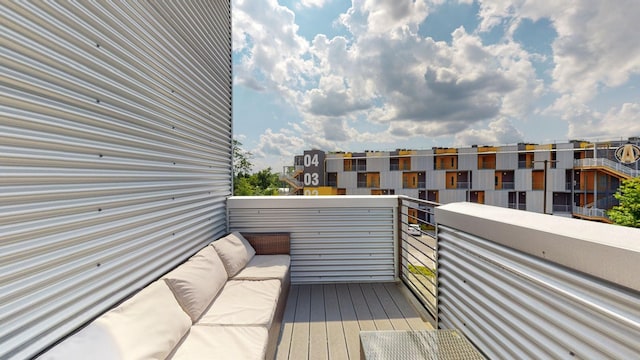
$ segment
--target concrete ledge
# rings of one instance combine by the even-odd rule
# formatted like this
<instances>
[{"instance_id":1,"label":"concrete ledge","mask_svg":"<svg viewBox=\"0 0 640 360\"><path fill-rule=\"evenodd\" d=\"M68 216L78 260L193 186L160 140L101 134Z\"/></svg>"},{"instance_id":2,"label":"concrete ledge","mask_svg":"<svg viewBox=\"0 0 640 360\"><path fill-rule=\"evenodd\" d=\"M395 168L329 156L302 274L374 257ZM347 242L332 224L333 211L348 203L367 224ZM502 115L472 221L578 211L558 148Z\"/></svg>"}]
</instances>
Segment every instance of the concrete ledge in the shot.
<instances>
[{"instance_id":1,"label":"concrete ledge","mask_svg":"<svg viewBox=\"0 0 640 360\"><path fill-rule=\"evenodd\" d=\"M640 229L548 215L472 203L452 203L435 208L436 218L438 223L553 262L640 292Z\"/></svg>"}]
</instances>

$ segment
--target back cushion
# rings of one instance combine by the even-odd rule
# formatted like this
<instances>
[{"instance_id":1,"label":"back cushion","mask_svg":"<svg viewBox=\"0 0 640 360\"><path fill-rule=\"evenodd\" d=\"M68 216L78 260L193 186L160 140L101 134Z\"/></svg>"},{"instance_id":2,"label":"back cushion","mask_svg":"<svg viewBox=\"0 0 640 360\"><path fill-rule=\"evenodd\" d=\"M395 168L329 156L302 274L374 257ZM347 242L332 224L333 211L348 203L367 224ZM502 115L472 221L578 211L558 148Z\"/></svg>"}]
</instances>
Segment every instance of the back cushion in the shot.
<instances>
[{"instance_id":1,"label":"back cushion","mask_svg":"<svg viewBox=\"0 0 640 360\"><path fill-rule=\"evenodd\" d=\"M123 359L165 359L173 350L187 332L192 324L188 315L183 311L170 289L164 281L160 280L149 285L132 297L117 307L104 314L95 321L96 325L108 331L117 347Z\"/></svg>"},{"instance_id":2,"label":"back cushion","mask_svg":"<svg viewBox=\"0 0 640 360\"><path fill-rule=\"evenodd\" d=\"M248 262L252 259L256 252L246 239L238 232L234 232L212 243L225 267L229 277L233 277L241 270L245 267Z\"/></svg>"},{"instance_id":3,"label":"back cushion","mask_svg":"<svg viewBox=\"0 0 640 360\"><path fill-rule=\"evenodd\" d=\"M214 249L210 246L207 246L192 257L186 262L175 269L164 277L167 283L175 295L176 298L184 310L190 317L193 322L197 320L215 297L227 280L227 272L220 258Z\"/></svg>"}]
</instances>

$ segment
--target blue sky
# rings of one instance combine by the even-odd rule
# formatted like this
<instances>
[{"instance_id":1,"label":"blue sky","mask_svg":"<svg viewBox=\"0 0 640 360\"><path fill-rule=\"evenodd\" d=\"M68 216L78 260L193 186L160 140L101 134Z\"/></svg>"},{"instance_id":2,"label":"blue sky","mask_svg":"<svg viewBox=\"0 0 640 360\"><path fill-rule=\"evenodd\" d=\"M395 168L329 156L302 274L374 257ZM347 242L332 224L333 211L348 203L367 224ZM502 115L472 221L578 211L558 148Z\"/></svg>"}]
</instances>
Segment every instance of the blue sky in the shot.
<instances>
[{"instance_id":1,"label":"blue sky","mask_svg":"<svg viewBox=\"0 0 640 360\"><path fill-rule=\"evenodd\" d=\"M438 0L233 0L234 134L253 155L254 171L270 166L275 172L292 163L294 155L311 148L333 151L393 150L399 148L427 149L436 146L503 145L525 141L537 143L562 142L572 139L601 140L640 136L640 6L637 0L602 1L598 0L550 1L516 0L443 1Z\"/></svg>"}]
</instances>

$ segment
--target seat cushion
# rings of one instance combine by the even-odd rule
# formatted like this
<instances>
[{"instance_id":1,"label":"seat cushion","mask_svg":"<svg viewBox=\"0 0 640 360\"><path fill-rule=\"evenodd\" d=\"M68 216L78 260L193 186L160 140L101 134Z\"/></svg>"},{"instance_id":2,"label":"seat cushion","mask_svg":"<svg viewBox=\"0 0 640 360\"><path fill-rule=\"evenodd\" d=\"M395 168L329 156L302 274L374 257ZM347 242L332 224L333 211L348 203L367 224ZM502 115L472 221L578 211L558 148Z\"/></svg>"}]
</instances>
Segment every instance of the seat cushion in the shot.
<instances>
[{"instance_id":1,"label":"seat cushion","mask_svg":"<svg viewBox=\"0 0 640 360\"><path fill-rule=\"evenodd\" d=\"M234 232L226 236L213 242L212 244L220 257L227 271L229 277L235 276L251 259L255 255L255 251L248 241L238 232Z\"/></svg>"},{"instance_id":2,"label":"seat cushion","mask_svg":"<svg viewBox=\"0 0 640 360\"><path fill-rule=\"evenodd\" d=\"M220 292L218 296L196 324L203 325L232 325L236 326L251 325L260 325L269 327L273 319L280 292L280 280L271 279L267 280L253 281L249 280L229 280Z\"/></svg>"},{"instance_id":3,"label":"seat cushion","mask_svg":"<svg viewBox=\"0 0 640 360\"><path fill-rule=\"evenodd\" d=\"M67 339L47 353L43 355L42 359L165 359L188 331L192 323L188 315L184 312L164 280L159 280L149 285L129 299L101 316L81 331Z\"/></svg>"},{"instance_id":4,"label":"seat cushion","mask_svg":"<svg viewBox=\"0 0 640 360\"><path fill-rule=\"evenodd\" d=\"M277 279L283 282L288 273L290 264L290 255L255 255L240 272L235 275L231 280L248 280L271 279Z\"/></svg>"},{"instance_id":5,"label":"seat cushion","mask_svg":"<svg viewBox=\"0 0 640 360\"><path fill-rule=\"evenodd\" d=\"M227 273L223 264L216 251L211 246L207 246L193 256L187 261L166 275L164 278L185 312L189 315L193 322L197 320L222 288L227 280Z\"/></svg>"},{"instance_id":6,"label":"seat cushion","mask_svg":"<svg viewBox=\"0 0 640 360\"><path fill-rule=\"evenodd\" d=\"M265 357L268 339L268 333L266 328L262 327L211 326L194 325L183 341L169 359L183 359L187 360L200 359L232 359L261 360Z\"/></svg>"}]
</instances>

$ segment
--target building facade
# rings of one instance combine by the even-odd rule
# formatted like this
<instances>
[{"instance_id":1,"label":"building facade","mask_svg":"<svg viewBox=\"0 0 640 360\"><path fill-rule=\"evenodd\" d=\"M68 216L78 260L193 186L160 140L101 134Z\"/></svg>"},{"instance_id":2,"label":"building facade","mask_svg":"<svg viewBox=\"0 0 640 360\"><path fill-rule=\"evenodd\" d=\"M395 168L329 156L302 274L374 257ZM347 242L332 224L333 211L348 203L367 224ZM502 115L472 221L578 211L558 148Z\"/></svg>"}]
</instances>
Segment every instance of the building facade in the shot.
<instances>
[{"instance_id":1,"label":"building facade","mask_svg":"<svg viewBox=\"0 0 640 360\"><path fill-rule=\"evenodd\" d=\"M488 146L474 146L463 148L433 148L429 150L399 150L388 152L365 151L361 153L329 152L310 150L294 158L294 166L288 168L288 174L282 179L289 183L293 194L303 195L404 195L443 204L466 201L543 213L607 221L606 210L618 204L614 196L622 180L640 176L640 137L632 137L627 140L600 142L572 141L565 143L539 145L522 143L517 145L496 147Z\"/></svg>"}]
</instances>

